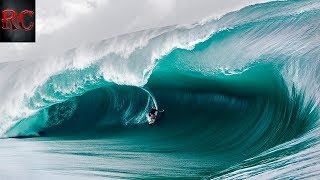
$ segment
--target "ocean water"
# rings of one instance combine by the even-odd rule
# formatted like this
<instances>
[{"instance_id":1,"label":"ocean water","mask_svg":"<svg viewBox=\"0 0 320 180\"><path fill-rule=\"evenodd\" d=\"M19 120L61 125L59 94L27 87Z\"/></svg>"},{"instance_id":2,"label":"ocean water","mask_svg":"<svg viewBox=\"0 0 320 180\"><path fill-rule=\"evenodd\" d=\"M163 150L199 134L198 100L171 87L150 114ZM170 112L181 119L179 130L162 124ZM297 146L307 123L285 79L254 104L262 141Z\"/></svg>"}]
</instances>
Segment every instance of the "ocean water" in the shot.
<instances>
[{"instance_id":1,"label":"ocean water","mask_svg":"<svg viewBox=\"0 0 320 180\"><path fill-rule=\"evenodd\" d=\"M248 6L238 11L228 13L218 19L187 25L177 25L127 34L74 48L59 56L37 61L19 61L0 64L0 97L1 101L0 138L0 179L147 179L151 178L236 179L250 178L257 179L297 178L316 179L320 177L320 131L319 127L320 77L320 2L316 0L296 1L276 1ZM166 111L160 114L155 124L151 126L147 123L146 114L153 105Z\"/></svg>"}]
</instances>

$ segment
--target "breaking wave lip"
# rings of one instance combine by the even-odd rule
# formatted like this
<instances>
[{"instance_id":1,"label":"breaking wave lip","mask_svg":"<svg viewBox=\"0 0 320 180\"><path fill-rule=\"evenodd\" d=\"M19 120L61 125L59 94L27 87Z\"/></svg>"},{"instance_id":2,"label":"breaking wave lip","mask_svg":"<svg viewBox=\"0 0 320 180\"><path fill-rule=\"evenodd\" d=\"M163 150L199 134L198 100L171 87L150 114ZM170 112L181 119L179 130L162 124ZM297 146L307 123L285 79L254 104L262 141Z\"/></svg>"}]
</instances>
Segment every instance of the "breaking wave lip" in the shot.
<instances>
[{"instance_id":1,"label":"breaking wave lip","mask_svg":"<svg viewBox=\"0 0 320 180\"><path fill-rule=\"evenodd\" d=\"M259 177L265 174L273 177L289 177L292 169L298 170L302 177L313 177L317 175L310 168L317 168L319 140L319 75L320 63L317 55L320 51L316 37L319 37L319 27L316 20L320 17L320 4L316 1L273 2L246 7L236 12L229 13L219 19L190 27L173 26L125 35L68 51L63 57L57 57L41 62L21 62L2 64L0 74L4 81L0 81L1 100L6 104L0 107L0 111L3 116L0 125L0 133L8 137L35 135L44 130L49 134L81 132L86 128L100 132L118 125L123 129L130 129L127 125L143 127L146 121L145 114L152 104L157 102L160 108L174 109L175 113L166 113L159 124L160 132L158 136L174 137L178 132L191 139L174 139L180 142L175 147L210 154L218 154L224 157L237 154L240 158L231 158L222 169L207 177L234 178ZM300 157L306 152L313 152L307 160ZM213 119L205 115L213 112L219 115ZM145 87L155 98L150 97L141 87ZM147 128L132 128L136 131L148 131ZM72 129L76 119L80 127ZM200 145L199 150L193 149L194 144ZM218 137L225 137L225 141L219 141ZM293 168L286 166L288 160ZM277 172L283 165L284 170ZM237 131L230 131L232 126ZM196 117L196 121L189 117ZM240 154L246 149L246 153Z\"/></svg>"}]
</instances>

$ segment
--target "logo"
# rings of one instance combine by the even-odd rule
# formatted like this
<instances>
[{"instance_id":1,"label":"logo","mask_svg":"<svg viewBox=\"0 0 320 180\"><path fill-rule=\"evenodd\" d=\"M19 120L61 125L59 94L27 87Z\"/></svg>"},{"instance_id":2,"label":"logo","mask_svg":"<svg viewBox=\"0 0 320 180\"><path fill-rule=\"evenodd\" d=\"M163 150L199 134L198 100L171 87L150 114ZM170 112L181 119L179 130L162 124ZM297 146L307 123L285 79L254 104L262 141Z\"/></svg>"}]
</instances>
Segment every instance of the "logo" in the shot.
<instances>
[{"instance_id":1,"label":"logo","mask_svg":"<svg viewBox=\"0 0 320 180\"><path fill-rule=\"evenodd\" d=\"M0 42L35 42L35 0L0 0L1 19L0 38Z\"/></svg>"}]
</instances>

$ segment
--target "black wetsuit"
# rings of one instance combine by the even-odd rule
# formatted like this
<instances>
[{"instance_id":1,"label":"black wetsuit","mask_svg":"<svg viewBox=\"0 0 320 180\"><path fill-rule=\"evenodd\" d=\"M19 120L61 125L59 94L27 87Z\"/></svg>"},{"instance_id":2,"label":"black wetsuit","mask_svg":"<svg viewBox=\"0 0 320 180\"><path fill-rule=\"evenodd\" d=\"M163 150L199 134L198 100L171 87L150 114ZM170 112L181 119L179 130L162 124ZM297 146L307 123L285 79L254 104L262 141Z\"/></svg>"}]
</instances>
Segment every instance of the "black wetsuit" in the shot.
<instances>
[{"instance_id":1,"label":"black wetsuit","mask_svg":"<svg viewBox=\"0 0 320 180\"><path fill-rule=\"evenodd\" d=\"M150 116L154 114L159 110L156 109L151 109L149 113L149 117Z\"/></svg>"}]
</instances>

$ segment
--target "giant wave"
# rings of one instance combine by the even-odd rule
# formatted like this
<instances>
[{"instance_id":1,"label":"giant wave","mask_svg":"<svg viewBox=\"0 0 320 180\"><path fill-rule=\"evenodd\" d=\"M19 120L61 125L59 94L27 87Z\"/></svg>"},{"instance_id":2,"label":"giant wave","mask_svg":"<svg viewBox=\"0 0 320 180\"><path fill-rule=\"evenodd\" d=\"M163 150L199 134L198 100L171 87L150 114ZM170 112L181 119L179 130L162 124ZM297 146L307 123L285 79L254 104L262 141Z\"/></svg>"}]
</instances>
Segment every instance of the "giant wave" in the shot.
<instances>
[{"instance_id":1,"label":"giant wave","mask_svg":"<svg viewBox=\"0 0 320 180\"><path fill-rule=\"evenodd\" d=\"M318 21L320 17L320 2L313 0L308 1L283 1L252 5L209 22L180 26L172 26L127 34L69 50L62 56L49 58L42 61L1 63L0 90L2 103L0 110L2 117L0 123L0 134L4 137L35 136L94 136L104 134L111 134L115 131L127 131L129 136L141 133L143 137L151 136L158 141L165 140L170 149L199 153L216 163L214 170L202 174L208 178L241 178L267 175L271 177L310 177L319 176L319 114L320 71L319 54L320 27ZM154 103L166 110L155 126L151 127L147 126L145 114Z\"/></svg>"}]
</instances>

